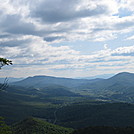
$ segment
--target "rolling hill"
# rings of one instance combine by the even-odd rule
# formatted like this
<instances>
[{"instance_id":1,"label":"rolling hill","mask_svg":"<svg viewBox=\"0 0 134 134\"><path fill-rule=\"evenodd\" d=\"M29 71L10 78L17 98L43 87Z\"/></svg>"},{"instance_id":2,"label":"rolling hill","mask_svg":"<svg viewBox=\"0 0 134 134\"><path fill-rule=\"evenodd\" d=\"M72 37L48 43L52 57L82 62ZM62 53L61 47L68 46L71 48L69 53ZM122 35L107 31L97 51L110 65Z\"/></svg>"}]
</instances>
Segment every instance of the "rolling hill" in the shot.
<instances>
[{"instance_id":1,"label":"rolling hill","mask_svg":"<svg viewBox=\"0 0 134 134\"><path fill-rule=\"evenodd\" d=\"M115 90L120 91L129 91L125 89L128 89L132 87L134 87L134 75L133 73L123 72L121 73L120 73L108 79L105 79L91 83L89 83L84 85L84 84L79 87L81 88L85 88L98 90L102 90L106 89L104 90L108 90L117 91Z\"/></svg>"},{"instance_id":2,"label":"rolling hill","mask_svg":"<svg viewBox=\"0 0 134 134\"><path fill-rule=\"evenodd\" d=\"M45 76L35 76L33 77L29 77L25 79L18 82L12 83L12 85L22 86L27 87L33 87L40 88L53 85L58 85L70 88L73 88L83 84L95 82L100 80L102 79L94 79L90 80L84 79L80 79L64 78L59 77Z\"/></svg>"},{"instance_id":3,"label":"rolling hill","mask_svg":"<svg viewBox=\"0 0 134 134\"><path fill-rule=\"evenodd\" d=\"M86 89L103 90L120 91L125 91L127 92L133 90L134 86L134 75L133 73L123 72L118 74L108 79L98 79L100 78L90 80L84 79L80 79L62 78L58 77L44 76L39 76L29 77L23 80L16 82L12 83L12 85L27 87L41 88L48 87L53 85L54 86L61 86L76 89Z\"/></svg>"},{"instance_id":4,"label":"rolling hill","mask_svg":"<svg viewBox=\"0 0 134 134\"><path fill-rule=\"evenodd\" d=\"M105 79L91 83L88 83L80 85L77 89L78 93L85 92L81 94L86 94L91 95L95 97L95 96L101 98L105 100L112 100L121 101L125 102L134 103L134 75L133 73L123 72L122 72L108 79Z\"/></svg>"},{"instance_id":5,"label":"rolling hill","mask_svg":"<svg viewBox=\"0 0 134 134\"><path fill-rule=\"evenodd\" d=\"M25 79L18 82L12 83L12 85L34 88L39 89L50 89L45 92L51 91L50 92L52 91L51 88L56 90L53 90L53 93L59 92L60 94L60 89L66 89L66 92L68 95L67 91L72 91L70 92L76 93L83 96L88 96L91 98L95 98L103 100L112 100L125 102L134 103L134 75L133 73L124 72L120 73L119 73L112 77L108 79L98 79L100 78L90 80L84 79L77 79L65 78L46 76L39 76L29 77Z\"/></svg>"},{"instance_id":6,"label":"rolling hill","mask_svg":"<svg viewBox=\"0 0 134 134\"><path fill-rule=\"evenodd\" d=\"M77 96L73 96L69 97L69 96L58 95L54 95L52 91L51 95L47 94L35 89L30 89L19 87L12 87L12 91L10 87L9 88L6 92L2 91L0 94L0 115L4 117L5 117L7 124L11 124L28 117L28 116L32 116L45 119L45 120L51 122L49 123L54 123L54 122L58 125L71 128L81 128L89 126L101 126L105 125L112 126L134 126L134 105L132 104L120 103L116 103L101 101L90 100L89 98Z\"/></svg>"},{"instance_id":7,"label":"rolling hill","mask_svg":"<svg viewBox=\"0 0 134 134\"><path fill-rule=\"evenodd\" d=\"M134 99L134 74L130 73L123 72L116 75L108 79L102 79L86 80L65 78L61 78L46 76L39 76L29 77L25 79L18 82L13 83L4 91L0 91L0 116L7 117L6 121L10 124L25 118L28 116L32 116L36 117L43 118L52 123L56 120L56 123L63 126L77 128L89 126L102 125L107 125L114 126L118 125L121 126L130 125L134 125L134 120L133 116L134 112L134 105L133 107ZM133 104L126 104L131 103Z\"/></svg>"},{"instance_id":8,"label":"rolling hill","mask_svg":"<svg viewBox=\"0 0 134 134\"><path fill-rule=\"evenodd\" d=\"M29 118L28 118L15 124L12 126L13 134L71 134L73 130L73 129L66 128L56 125L49 123L43 120L31 117Z\"/></svg>"},{"instance_id":9,"label":"rolling hill","mask_svg":"<svg viewBox=\"0 0 134 134\"><path fill-rule=\"evenodd\" d=\"M61 105L65 103L72 103L73 100L77 100L83 97L81 97L81 96L68 90L67 89L67 88L60 86L54 86L39 89L33 88L28 88L16 86L9 86L4 92L4 90L0 92L0 116L7 117L6 120L9 124L25 118L28 116L34 116L45 117L43 118L54 120L54 111Z\"/></svg>"}]
</instances>

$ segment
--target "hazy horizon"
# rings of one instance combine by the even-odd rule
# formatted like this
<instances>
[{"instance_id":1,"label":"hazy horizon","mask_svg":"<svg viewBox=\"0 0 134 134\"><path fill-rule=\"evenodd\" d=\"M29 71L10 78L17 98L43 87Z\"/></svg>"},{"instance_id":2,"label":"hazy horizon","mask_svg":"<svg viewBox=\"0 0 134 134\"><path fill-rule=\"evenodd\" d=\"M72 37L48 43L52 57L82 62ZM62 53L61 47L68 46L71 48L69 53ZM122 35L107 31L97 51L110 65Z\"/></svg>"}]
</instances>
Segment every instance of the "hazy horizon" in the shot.
<instances>
[{"instance_id":1,"label":"hazy horizon","mask_svg":"<svg viewBox=\"0 0 134 134\"><path fill-rule=\"evenodd\" d=\"M13 81L11 80L16 81L17 79L17 82L20 78L20 80L25 79L29 77L42 76L54 77L59 78L66 78L79 79L97 79L95 78L107 79L112 77L118 74L123 73L127 73L134 74L133 72L120 72L113 74L109 74L95 75L87 77L66 77L51 75L44 75L46 74L38 75L39 74L35 75L29 75L25 77L6 77L7 79ZM0 79L4 81L5 79L5 77L0 77Z\"/></svg>"}]
</instances>

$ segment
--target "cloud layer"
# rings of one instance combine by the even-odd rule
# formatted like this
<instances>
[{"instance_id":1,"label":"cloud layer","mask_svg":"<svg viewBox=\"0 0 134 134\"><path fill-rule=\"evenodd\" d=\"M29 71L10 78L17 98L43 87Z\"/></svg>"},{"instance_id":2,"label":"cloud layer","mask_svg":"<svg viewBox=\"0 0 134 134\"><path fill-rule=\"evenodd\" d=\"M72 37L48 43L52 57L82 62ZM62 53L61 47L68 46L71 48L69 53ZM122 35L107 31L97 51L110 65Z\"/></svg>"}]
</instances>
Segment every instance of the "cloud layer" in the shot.
<instances>
[{"instance_id":1,"label":"cloud layer","mask_svg":"<svg viewBox=\"0 0 134 134\"><path fill-rule=\"evenodd\" d=\"M120 70L124 71L126 69L129 71L133 70L134 44L123 46L119 45L113 49L108 48L106 42L110 41L114 41L122 36L122 40L126 41L130 41L134 39L133 31L134 27L134 7L133 9L134 2L131 0L108 0L75 0L77 1L69 0L68 1L62 0L35 0L37 1L29 0L30 1L23 0L19 0L15 1L11 0L4 0L0 2L0 57L5 57L13 60L14 66L10 72L10 75L17 74L18 70L22 68L26 75L43 74L41 73L51 74L57 75L57 73L62 76L66 76L70 74L73 76L82 75L87 75L87 71L88 72L92 71L93 75L96 71L96 74L103 73L105 69L106 72L113 71L113 67L117 73ZM67 42L71 42L79 40L105 44L103 48L98 51L88 54L84 54L69 45L62 45L62 43ZM71 71L69 70L75 70L76 73L72 74ZM27 68L29 68L29 73L26 73ZM20 72L20 77L24 74ZM61 44L58 46L54 45L56 44ZM38 71L40 70L46 70L44 71Z\"/></svg>"}]
</instances>

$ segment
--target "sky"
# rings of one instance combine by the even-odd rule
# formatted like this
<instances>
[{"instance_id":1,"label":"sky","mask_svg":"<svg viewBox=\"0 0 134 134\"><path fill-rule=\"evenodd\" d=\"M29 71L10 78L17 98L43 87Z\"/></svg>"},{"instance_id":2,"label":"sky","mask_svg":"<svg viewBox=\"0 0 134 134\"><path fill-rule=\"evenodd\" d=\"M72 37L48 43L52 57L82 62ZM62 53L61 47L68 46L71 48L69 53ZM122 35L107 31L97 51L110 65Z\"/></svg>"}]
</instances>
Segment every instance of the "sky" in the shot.
<instances>
[{"instance_id":1,"label":"sky","mask_svg":"<svg viewBox=\"0 0 134 134\"><path fill-rule=\"evenodd\" d=\"M0 77L24 77L38 75L45 75L63 77L89 77L104 74L115 74L121 72L134 72L134 4L134 0L15 0L0 0L0 57L6 58L12 60L13 65L9 66L4 66L0 72Z\"/></svg>"}]
</instances>

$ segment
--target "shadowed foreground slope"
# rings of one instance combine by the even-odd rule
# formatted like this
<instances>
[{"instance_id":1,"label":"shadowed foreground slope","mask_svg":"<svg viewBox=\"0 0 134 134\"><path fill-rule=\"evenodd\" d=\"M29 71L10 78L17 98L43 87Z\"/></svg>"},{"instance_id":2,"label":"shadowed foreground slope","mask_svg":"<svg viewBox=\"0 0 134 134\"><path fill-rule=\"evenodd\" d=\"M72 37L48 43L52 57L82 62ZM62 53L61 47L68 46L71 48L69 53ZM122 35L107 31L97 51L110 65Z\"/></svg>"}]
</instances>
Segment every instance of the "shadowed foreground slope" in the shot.
<instances>
[{"instance_id":1,"label":"shadowed foreground slope","mask_svg":"<svg viewBox=\"0 0 134 134\"><path fill-rule=\"evenodd\" d=\"M133 134L134 132L134 127L126 127L122 128L116 127L108 127L105 126L101 127L90 127L82 129L76 130L71 134Z\"/></svg>"},{"instance_id":2,"label":"shadowed foreground slope","mask_svg":"<svg viewBox=\"0 0 134 134\"><path fill-rule=\"evenodd\" d=\"M28 118L20 122L13 125L12 130L13 130L13 134L68 134L72 133L73 129L65 128L57 125L53 125L53 124L47 122L40 119L29 117L31 118Z\"/></svg>"}]
</instances>

